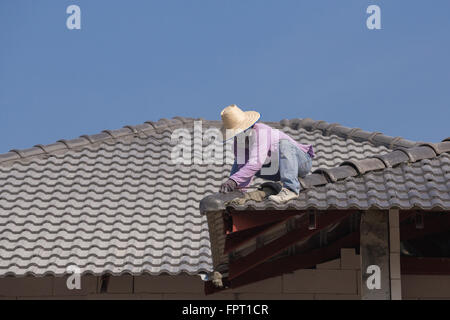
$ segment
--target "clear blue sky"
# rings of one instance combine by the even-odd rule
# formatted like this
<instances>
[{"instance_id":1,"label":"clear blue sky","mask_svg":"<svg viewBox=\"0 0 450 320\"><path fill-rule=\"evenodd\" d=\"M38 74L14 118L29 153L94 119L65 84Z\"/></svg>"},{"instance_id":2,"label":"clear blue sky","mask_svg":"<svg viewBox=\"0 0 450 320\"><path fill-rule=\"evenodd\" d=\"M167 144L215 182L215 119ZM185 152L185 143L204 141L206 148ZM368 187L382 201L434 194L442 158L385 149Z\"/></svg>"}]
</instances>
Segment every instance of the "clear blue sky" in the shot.
<instances>
[{"instance_id":1,"label":"clear blue sky","mask_svg":"<svg viewBox=\"0 0 450 320\"><path fill-rule=\"evenodd\" d=\"M439 141L450 135L450 0L345 1L289 0L115 0L0 0L0 152L67 139L151 120L181 116L218 119L221 108L231 103L261 112L263 121L308 117L403 137L415 140ZM382 30L367 30L366 25L366 9L371 3L381 6ZM72 4L80 5L82 14L82 30L66 29L66 8Z\"/></svg>"}]
</instances>

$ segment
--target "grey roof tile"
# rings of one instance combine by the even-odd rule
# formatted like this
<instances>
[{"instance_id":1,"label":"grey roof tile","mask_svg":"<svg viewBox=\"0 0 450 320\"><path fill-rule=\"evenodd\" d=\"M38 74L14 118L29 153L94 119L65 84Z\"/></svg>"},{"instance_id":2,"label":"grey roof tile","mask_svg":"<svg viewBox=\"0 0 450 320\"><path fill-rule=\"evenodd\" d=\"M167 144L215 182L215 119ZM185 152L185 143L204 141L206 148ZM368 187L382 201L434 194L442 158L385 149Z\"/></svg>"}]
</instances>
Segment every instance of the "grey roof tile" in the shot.
<instances>
[{"instance_id":1,"label":"grey roof tile","mask_svg":"<svg viewBox=\"0 0 450 320\"><path fill-rule=\"evenodd\" d=\"M437 154L435 155L439 155L446 152L450 152L450 141L444 141L440 143L423 143L419 146L427 146L433 149L433 151Z\"/></svg>"},{"instance_id":2,"label":"grey roof tile","mask_svg":"<svg viewBox=\"0 0 450 320\"><path fill-rule=\"evenodd\" d=\"M10 150L10 152L2 154L0 154L0 162L6 162L8 161L20 159L20 155L16 152L11 152Z\"/></svg>"},{"instance_id":3,"label":"grey roof tile","mask_svg":"<svg viewBox=\"0 0 450 320\"><path fill-rule=\"evenodd\" d=\"M31 147L33 148L24 149L22 150L14 149L9 152L12 152L16 153L21 157L19 158L24 158L37 155L42 154L42 149L35 147Z\"/></svg>"},{"instance_id":4,"label":"grey roof tile","mask_svg":"<svg viewBox=\"0 0 450 320\"><path fill-rule=\"evenodd\" d=\"M404 152L400 150L395 150L395 151L388 153L380 155L374 155L374 158L378 158L379 159L383 162L386 167L392 167L400 163L404 162L409 161L409 157L408 157L407 153Z\"/></svg>"},{"instance_id":5,"label":"grey roof tile","mask_svg":"<svg viewBox=\"0 0 450 320\"><path fill-rule=\"evenodd\" d=\"M396 150L400 150L404 152L409 157L409 161L414 162L418 161L419 160L432 158L436 156L436 154L432 147L425 145L421 145L423 146L419 146L410 148L399 148Z\"/></svg>"},{"instance_id":6,"label":"grey roof tile","mask_svg":"<svg viewBox=\"0 0 450 320\"><path fill-rule=\"evenodd\" d=\"M307 175L305 178L299 180L303 188L309 188L315 186L324 185L328 183L329 182L326 177L326 176L320 173L315 173ZM313 171L316 172L316 171L317 170Z\"/></svg>"},{"instance_id":7,"label":"grey roof tile","mask_svg":"<svg viewBox=\"0 0 450 320\"><path fill-rule=\"evenodd\" d=\"M57 142L52 144L47 145L43 145L39 144L34 146L41 149L45 152L43 153L52 153L64 150L67 150L67 146L63 143L61 142Z\"/></svg>"},{"instance_id":8,"label":"grey roof tile","mask_svg":"<svg viewBox=\"0 0 450 320\"><path fill-rule=\"evenodd\" d=\"M84 138L78 138L69 140L62 139L57 141L62 143L69 149L70 149L82 147L90 143L89 140L88 140Z\"/></svg>"},{"instance_id":9,"label":"grey roof tile","mask_svg":"<svg viewBox=\"0 0 450 320\"><path fill-rule=\"evenodd\" d=\"M126 136L133 132L133 130L127 127L124 127L124 128L113 130L104 130L103 132L107 133L108 134L112 137L117 139L118 138L123 137L121 136Z\"/></svg>"},{"instance_id":10,"label":"grey roof tile","mask_svg":"<svg viewBox=\"0 0 450 320\"><path fill-rule=\"evenodd\" d=\"M350 166L357 170L358 174L363 174L369 171L384 169L385 167L384 162L379 159L374 157L372 158L368 158L360 160L349 160L345 161L340 165L343 166Z\"/></svg>"},{"instance_id":11,"label":"grey roof tile","mask_svg":"<svg viewBox=\"0 0 450 320\"><path fill-rule=\"evenodd\" d=\"M379 132L369 132L362 130L357 130L359 131L354 131L351 136L354 140L361 141L367 141L371 142L373 141L373 137L379 134L382 134Z\"/></svg>"}]
</instances>

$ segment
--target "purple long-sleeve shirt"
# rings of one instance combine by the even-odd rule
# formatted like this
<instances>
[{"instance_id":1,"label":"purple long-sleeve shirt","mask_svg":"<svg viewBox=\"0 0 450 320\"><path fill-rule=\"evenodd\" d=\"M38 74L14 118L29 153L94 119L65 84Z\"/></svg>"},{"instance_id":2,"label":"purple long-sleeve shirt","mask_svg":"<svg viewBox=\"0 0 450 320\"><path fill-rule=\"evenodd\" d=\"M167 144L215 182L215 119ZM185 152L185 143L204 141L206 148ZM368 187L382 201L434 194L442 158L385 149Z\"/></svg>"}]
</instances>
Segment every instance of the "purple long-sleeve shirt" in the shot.
<instances>
[{"instance_id":1,"label":"purple long-sleeve shirt","mask_svg":"<svg viewBox=\"0 0 450 320\"><path fill-rule=\"evenodd\" d=\"M309 154L313 159L314 153L312 145L308 145L300 144L284 132L261 123L256 123L253 127L251 134L249 149L244 151L243 142L239 144L239 155L238 152L238 142L236 136L234 139L234 155L237 162L237 171L230 178L236 182L239 187L244 188L250 184L255 174L262 168L268 157L278 151L278 147L279 141L285 139L290 141L304 152Z\"/></svg>"}]
</instances>

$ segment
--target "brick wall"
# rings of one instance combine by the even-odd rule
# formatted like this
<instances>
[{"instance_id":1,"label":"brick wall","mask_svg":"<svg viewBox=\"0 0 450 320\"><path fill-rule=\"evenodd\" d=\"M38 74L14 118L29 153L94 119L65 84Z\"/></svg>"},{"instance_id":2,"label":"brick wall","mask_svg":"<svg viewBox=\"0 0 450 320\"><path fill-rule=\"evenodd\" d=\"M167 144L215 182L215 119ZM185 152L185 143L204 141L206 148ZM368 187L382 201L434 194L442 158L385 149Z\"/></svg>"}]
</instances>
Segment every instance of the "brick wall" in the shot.
<instances>
[{"instance_id":1,"label":"brick wall","mask_svg":"<svg viewBox=\"0 0 450 320\"><path fill-rule=\"evenodd\" d=\"M403 299L407 300L416 299L429 299L450 300L450 276L430 275L402 275L402 291Z\"/></svg>"},{"instance_id":2,"label":"brick wall","mask_svg":"<svg viewBox=\"0 0 450 320\"><path fill-rule=\"evenodd\" d=\"M203 292L203 282L199 276L180 275L176 276L152 276L146 275L133 277L128 275L110 278L107 291L100 294L101 278L93 276L82 276L81 290L67 290L65 277L17 278L0 278L0 299L158 299L232 299L236 300L255 299L360 299L360 256L356 255L354 249L341 249L341 258L317 265L316 269L306 269L265 280L238 288L207 296ZM416 299L445 298L450 299L450 276L402 276L402 290L404 299Z\"/></svg>"}]
</instances>

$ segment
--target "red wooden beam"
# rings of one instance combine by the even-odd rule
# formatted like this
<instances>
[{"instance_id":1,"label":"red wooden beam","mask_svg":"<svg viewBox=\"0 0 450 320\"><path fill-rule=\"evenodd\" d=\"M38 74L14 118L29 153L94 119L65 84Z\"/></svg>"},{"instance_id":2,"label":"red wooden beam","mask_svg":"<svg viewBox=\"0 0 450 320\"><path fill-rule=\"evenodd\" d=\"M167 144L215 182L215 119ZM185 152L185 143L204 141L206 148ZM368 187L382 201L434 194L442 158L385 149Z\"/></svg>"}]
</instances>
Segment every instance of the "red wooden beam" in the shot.
<instances>
[{"instance_id":1,"label":"red wooden beam","mask_svg":"<svg viewBox=\"0 0 450 320\"><path fill-rule=\"evenodd\" d=\"M316 210L312 210L308 212L309 218L309 230L312 230L317 228L317 223L318 215Z\"/></svg>"},{"instance_id":2,"label":"red wooden beam","mask_svg":"<svg viewBox=\"0 0 450 320\"><path fill-rule=\"evenodd\" d=\"M431 216L433 216L433 214L441 214L447 211L437 210L401 210L399 211L400 215L400 222L403 222L412 217L414 217L418 214L422 214L427 218Z\"/></svg>"},{"instance_id":3,"label":"red wooden beam","mask_svg":"<svg viewBox=\"0 0 450 320\"><path fill-rule=\"evenodd\" d=\"M339 257L341 248L349 248L357 246L359 244L360 236L360 232L354 232L335 241L328 246L312 250L308 252L292 256L286 257L262 264L239 276L231 280L227 278L223 278L224 287L220 288L215 287L211 281L205 282L205 294L210 294L231 288L235 288L290 272L300 269L310 268L322 263Z\"/></svg>"},{"instance_id":4,"label":"red wooden beam","mask_svg":"<svg viewBox=\"0 0 450 320\"><path fill-rule=\"evenodd\" d=\"M328 246L312 250L308 252L275 260L268 263L264 263L240 276L230 281L230 288L236 288L251 283L273 277L286 273L292 272L296 270L314 267L318 264L340 257L340 251L342 247L353 247L358 245L360 238L360 232L353 232L353 233L343 237Z\"/></svg>"},{"instance_id":5,"label":"red wooden beam","mask_svg":"<svg viewBox=\"0 0 450 320\"><path fill-rule=\"evenodd\" d=\"M404 241L424 237L428 235L433 234L444 232L450 230L450 214L445 214L445 215L434 217L425 217L424 220L423 228L417 230L416 224L412 223L407 225L402 225L400 228L400 237L401 241Z\"/></svg>"},{"instance_id":6,"label":"red wooden beam","mask_svg":"<svg viewBox=\"0 0 450 320\"><path fill-rule=\"evenodd\" d=\"M316 234L326 227L342 220L354 212L355 211L341 211L338 210L334 211L330 211L322 215L318 222L317 229L309 230L309 219L305 219L308 221L301 221L293 230L277 239L262 247L257 249L246 256L231 262L229 266L229 279L231 280L269 259L286 248L302 240L307 239Z\"/></svg>"},{"instance_id":7,"label":"red wooden beam","mask_svg":"<svg viewBox=\"0 0 450 320\"><path fill-rule=\"evenodd\" d=\"M415 257L401 256L401 274L427 275L450 275L450 258L441 258L419 257Z\"/></svg>"},{"instance_id":8,"label":"red wooden beam","mask_svg":"<svg viewBox=\"0 0 450 320\"><path fill-rule=\"evenodd\" d=\"M399 220L400 223L405 221L409 218L415 216L416 212L417 211L412 210L410 211L400 211Z\"/></svg>"},{"instance_id":9,"label":"red wooden beam","mask_svg":"<svg viewBox=\"0 0 450 320\"><path fill-rule=\"evenodd\" d=\"M248 229L243 230L234 232L227 234L225 240L224 253L226 254L236 249L260 235L283 223L290 218L286 217L284 219L266 224Z\"/></svg>"},{"instance_id":10,"label":"red wooden beam","mask_svg":"<svg viewBox=\"0 0 450 320\"><path fill-rule=\"evenodd\" d=\"M304 212L300 211L276 212L278 211L260 211L244 212L234 211L230 213L232 218L233 226L233 232L240 231L248 229L267 224L273 222L284 220L287 218L297 215L304 214Z\"/></svg>"}]
</instances>

